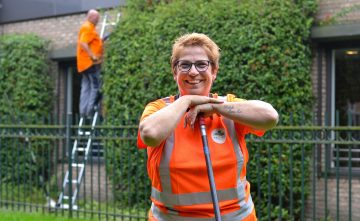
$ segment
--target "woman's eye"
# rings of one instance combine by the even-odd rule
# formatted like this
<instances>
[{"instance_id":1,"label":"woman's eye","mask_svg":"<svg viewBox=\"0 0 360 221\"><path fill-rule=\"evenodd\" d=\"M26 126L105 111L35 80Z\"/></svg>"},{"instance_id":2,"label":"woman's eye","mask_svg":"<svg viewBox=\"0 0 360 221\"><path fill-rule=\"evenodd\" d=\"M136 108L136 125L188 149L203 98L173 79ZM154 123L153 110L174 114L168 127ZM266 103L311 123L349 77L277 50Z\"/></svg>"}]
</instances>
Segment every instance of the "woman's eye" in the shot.
<instances>
[{"instance_id":1,"label":"woman's eye","mask_svg":"<svg viewBox=\"0 0 360 221\"><path fill-rule=\"evenodd\" d=\"M203 68L207 66L207 64L205 63L199 63L195 65L198 66L196 67Z\"/></svg>"},{"instance_id":2,"label":"woman's eye","mask_svg":"<svg viewBox=\"0 0 360 221\"><path fill-rule=\"evenodd\" d=\"M181 68L185 69L189 68L191 64L189 63L181 63L180 66Z\"/></svg>"}]
</instances>

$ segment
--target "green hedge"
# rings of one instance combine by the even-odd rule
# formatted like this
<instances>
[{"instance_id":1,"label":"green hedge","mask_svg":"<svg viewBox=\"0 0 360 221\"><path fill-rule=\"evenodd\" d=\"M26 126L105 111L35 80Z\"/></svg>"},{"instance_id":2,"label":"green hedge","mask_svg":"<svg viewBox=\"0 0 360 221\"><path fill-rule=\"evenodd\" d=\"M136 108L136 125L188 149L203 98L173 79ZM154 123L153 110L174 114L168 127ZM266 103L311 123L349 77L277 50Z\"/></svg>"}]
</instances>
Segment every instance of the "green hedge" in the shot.
<instances>
[{"instance_id":1,"label":"green hedge","mask_svg":"<svg viewBox=\"0 0 360 221\"><path fill-rule=\"evenodd\" d=\"M43 119L51 114L52 109L53 91L53 79L50 78L49 71L48 46L48 42L34 35L5 35L0 37L0 124L41 124L46 123ZM34 175L40 171L46 171L45 167L50 159L47 154L51 146L48 141L32 139L29 143L23 136L18 139L14 138L0 138L1 145L0 156L2 160L0 164L2 172L1 177L2 181L16 183L23 179L29 182L38 183L38 175ZM31 160L31 154L30 147L36 155L37 166ZM15 169L14 165L19 165ZM26 130L21 132L25 134Z\"/></svg>"},{"instance_id":2,"label":"green hedge","mask_svg":"<svg viewBox=\"0 0 360 221\"><path fill-rule=\"evenodd\" d=\"M249 99L260 99L271 103L279 111L283 125L296 124L302 121L309 122L311 109L313 101L310 75L311 56L309 46L310 28L313 20L311 16L316 9L315 0L291 1L287 0L259 1L218 0L168 1L142 1L138 0L129 2L129 7L124 11L122 19L110 38L106 52L104 82L105 106L107 115L123 120L139 118L145 105L150 101L173 94L177 94L177 88L172 76L169 61L173 40L184 33L198 32L208 34L221 48L220 70L212 91L220 94L233 93L242 98ZM248 178L255 181L258 174L262 177L262 200L267 198L265 189L267 177L266 171L255 175L256 167L261 166L265 168L269 162L275 163L279 157L275 154L268 159L268 149L277 153L279 146L274 145L261 152L262 159L260 165L256 165L254 160L250 162ZM257 210L265 212L268 207L266 200L261 202L256 199L257 186L253 184L252 189ZM251 157L255 156L257 145L253 144L250 150ZM289 159L289 148L283 146L285 158ZM276 179L271 184L271 192L276 193ZM287 213L288 207L288 201L284 202L285 207L283 213ZM288 180L285 180L286 190L284 194L288 194ZM299 159L299 152L295 150L294 159ZM278 202L274 201L271 206L276 210ZM295 216L299 216L299 207L297 203ZM289 168L289 161L285 161L283 167ZM273 164L272 171L278 171L277 165ZM296 177L296 186L301 181L301 177ZM294 190L297 197L301 190L298 188ZM292 166L297 170L300 166L296 163ZM308 165L309 159L305 158L305 164ZM144 159L140 158L138 163L143 163ZM301 117L300 112L307 113ZM143 175L146 180L146 170ZM295 113L291 118L290 112ZM306 147L307 153L310 147Z\"/></svg>"},{"instance_id":3,"label":"green hedge","mask_svg":"<svg viewBox=\"0 0 360 221\"><path fill-rule=\"evenodd\" d=\"M49 64L47 42L39 37L32 35L5 35L0 38L0 63L1 67L0 80L0 92L2 95L0 98L0 114L3 116L9 114L14 114L14 112L29 113L39 116L47 116L52 109L52 100L53 96L52 87L52 80L49 74Z\"/></svg>"}]
</instances>

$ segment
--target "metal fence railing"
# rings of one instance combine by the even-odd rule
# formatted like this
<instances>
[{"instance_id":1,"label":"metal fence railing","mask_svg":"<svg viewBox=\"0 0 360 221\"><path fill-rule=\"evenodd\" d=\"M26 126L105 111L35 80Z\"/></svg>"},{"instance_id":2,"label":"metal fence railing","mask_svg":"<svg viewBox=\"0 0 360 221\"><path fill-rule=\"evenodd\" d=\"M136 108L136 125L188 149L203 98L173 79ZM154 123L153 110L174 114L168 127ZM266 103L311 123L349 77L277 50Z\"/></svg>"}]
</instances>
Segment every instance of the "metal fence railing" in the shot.
<instances>
[{"instance_id":1,"label":"metal fence railing","mask_svg":"<svg viewBox=\"0 0 360 221\"><path fill-rule=\"evenodd\" d=\"M150 184L146 172L146 151L138 151L136 147L137 127L136 123L126 124L119 126L109 125L105 122L96 128L93 138L92 149L87 160L83 179L78 186L80 191L76 203L78 207L74 209L61 209L56 205L66 173L71 164L85 156L78 154L73 160L70 156L73 141L77 138L77 126L71 126L71 133L66 133L66 125L43 122L33 124L22 121L14 123L0 122L0 208L27 211L40 211L75 217L92 217L101 220L146 220L149 205ZM260 138L247 137L250 160L248 167L248 178L251 183L252 195L259 220L360 220L360 198L357 193L360 188L359 176L360 172L360 127L287 126L279 126ZM74 175L80 171L73 170Z\"/></svg>"},{"instance_id":2,"label":"metal fence railing","mask_svg":"<svg viewBox=\"0 0 360 221\"><path fill-rule=\"evenodd\" d=\"M279 126L260 139L247 139L251 145L259 144L253 154L257 172L252 184L258 187L266 183L265 188L257 188L257 192L253 196L257 201L264 195L261 191L267 192L265 200L266 209L258 212L258 216L266 220L360 220L360 214L352 211L359 211L358 197L354 197L356 192L360 188L359 183L360 167L359 163L360 151L360 127L346 126L329 127L325 126ZM268 162L265 166L260 164L262 157L275 158L272 162ZM267 180L261 180L260 170L270 171L267 175ZM274 183L274 179L277 186L273 188L267 184ZM276 209L276 205L280 208L285 208L285 210ZM273 171L275 166L277 171Z\"/></svg>"}]
</instances>

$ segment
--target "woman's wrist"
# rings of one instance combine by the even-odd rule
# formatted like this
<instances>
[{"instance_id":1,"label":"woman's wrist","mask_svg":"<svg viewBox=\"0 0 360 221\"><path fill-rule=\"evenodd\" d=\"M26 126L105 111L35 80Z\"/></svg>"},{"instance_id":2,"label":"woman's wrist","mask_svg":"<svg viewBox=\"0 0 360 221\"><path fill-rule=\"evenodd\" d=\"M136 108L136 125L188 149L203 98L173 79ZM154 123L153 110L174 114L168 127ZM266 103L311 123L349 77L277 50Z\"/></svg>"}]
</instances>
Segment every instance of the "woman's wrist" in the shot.
<instances>
[{"instance_id":1,"label":"woman's wrist","mask_svg":"<svg viewBox=\"0 0 360 221\"><path fill-rule=\"evenodd\" d=\"M191 103L191 99L190 101L189 96L185 96L187 95L183 96L180 96L178 99L178 101L185 105L187 109L190 105Z\"/></svg>"},{"instance_id":2,"label":"woman's wrist","mask_svg":"<svg viewBox=\"0 0 360 221\"><path fill-rule=\"evenodd\" d=\"M211 103L212 107L212 109L213 109L215 113L219 113L221 108L223 108L225 104L225 102L223 103Z\"/></svg>"}]
</instances>

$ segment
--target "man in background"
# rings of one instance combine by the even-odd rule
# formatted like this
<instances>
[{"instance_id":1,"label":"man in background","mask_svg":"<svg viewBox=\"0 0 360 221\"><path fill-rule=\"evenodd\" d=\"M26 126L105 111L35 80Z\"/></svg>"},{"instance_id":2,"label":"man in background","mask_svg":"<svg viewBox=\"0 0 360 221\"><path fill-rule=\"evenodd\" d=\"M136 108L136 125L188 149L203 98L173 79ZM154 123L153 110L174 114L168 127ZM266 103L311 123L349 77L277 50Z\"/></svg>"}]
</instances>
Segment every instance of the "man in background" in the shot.
<instances>
[{"instance_id":1,"label":"man in background","mask_svg":"<svg viewBox=\"0 0 360 221\"><path fill-rule=\"evenodd\" d=\"M78 36L77 47L77 66L78 72L82 75L81 86L80 102L79 106L80 112L80 116L90 120L94 112L94 108L96 104L101 84L100 73L101 66L103 55L103 46L102 41L99 35L96 31L96 26L98 23L100 16L98 10L90 9L87 14L86 21L82 25L79 32Z\"/></svg>"}]
</instances>

